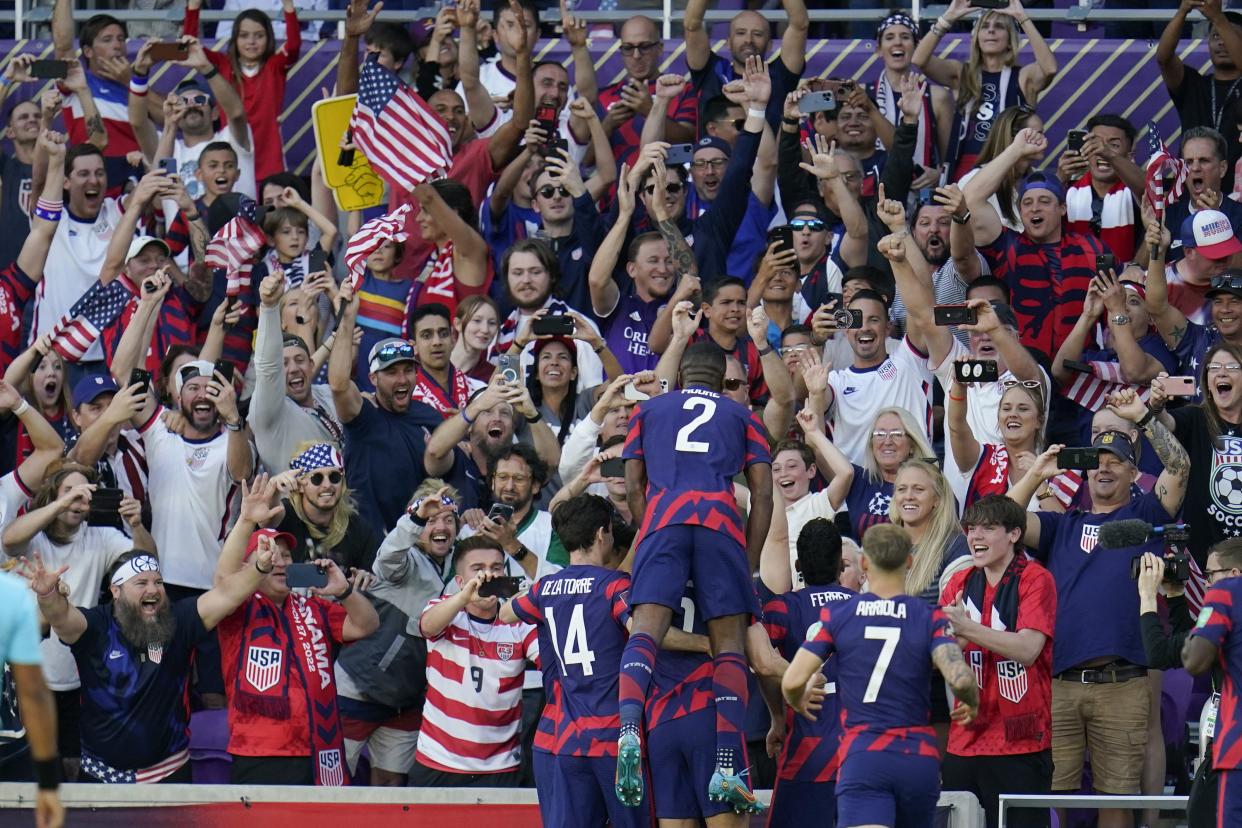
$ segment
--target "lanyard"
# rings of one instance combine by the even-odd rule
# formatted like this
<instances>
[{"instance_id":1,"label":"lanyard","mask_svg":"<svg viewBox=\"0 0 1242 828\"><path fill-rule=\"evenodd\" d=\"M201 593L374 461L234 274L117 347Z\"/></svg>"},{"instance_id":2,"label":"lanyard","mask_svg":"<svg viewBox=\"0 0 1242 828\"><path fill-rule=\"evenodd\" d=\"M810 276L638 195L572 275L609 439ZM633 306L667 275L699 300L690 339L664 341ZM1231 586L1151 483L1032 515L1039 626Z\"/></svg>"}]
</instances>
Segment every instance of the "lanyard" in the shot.
<instances>
[{"instance_id":1,"label":"lanyard","mask_svg":"<svg viewBox=\"0 0 1242 828\"><path fill-rule=\"evenodd\" d=\"M1218 81L1213 76L1210 86L1210 104L1213 127L1219 132L1221 128L1221 121L1223 117L1225 108L1227 108L1238 86L1239 82L1242 82L1242 77L1234 80L1224 98L1220 111L1217 110L1217 100L1216 89Z\"/></svg>"}]
</instances>

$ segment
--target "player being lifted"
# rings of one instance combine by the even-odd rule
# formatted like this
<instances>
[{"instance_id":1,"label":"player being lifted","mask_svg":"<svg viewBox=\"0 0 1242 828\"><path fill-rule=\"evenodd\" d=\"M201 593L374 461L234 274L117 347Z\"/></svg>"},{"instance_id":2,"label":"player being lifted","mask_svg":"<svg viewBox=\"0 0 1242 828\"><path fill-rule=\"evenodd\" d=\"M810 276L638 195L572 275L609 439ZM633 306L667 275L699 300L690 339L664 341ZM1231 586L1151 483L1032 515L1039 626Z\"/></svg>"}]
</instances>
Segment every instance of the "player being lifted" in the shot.
<instances>
[{"instance_id":1,"label":"player being lifted","mask_svg":"<svg viewBox=\"0 0 1242 828\"><path fill-rule=\"evenodd\" d=\"M772 510L771 460L763 426L755 413L720 394L725 374L725 354L711 342L690 345L680 362L680 389L642 402L631 419L624 451L628 500L633 515L643 515L633 568L633 626L621 660L619 702L621 723L616 778L616 792L622 802L635 807L643 800L641 722L658 649L688 581L693 581L703 617L707 620L713 656L712 681L716 711L716 769L709 784L708 799L729 802L737 812L761 812L747 780L743 722L748 700L748 667L743 653L747 626L760 613L751 575L767 533ZM751 507L745 528L736 503L732 478L744 469L751 496Z\"/></svg>"},{"instance_id":2,"label":"player being lifted","mask_svg":"<svg viewBox=\"0 0 1242 828\"><path fill-rule=\"evenodd\" d=\"M973 671L966 663L945 615L918 598L904 594L905 575L913 562L910 537L902 528L887 524L871 527L864 536L862 563L868 591L823 609L781 682L787 703L804 715L822 664L835 651L837 664L837 691L844 716L837 789L837 826L931 826L939 793L939 753L931 720L929 692L931 664L939 668L959 703L951 714L958 723L969 723L977 712L978 690Z\"/></svg>"}]
</instances>

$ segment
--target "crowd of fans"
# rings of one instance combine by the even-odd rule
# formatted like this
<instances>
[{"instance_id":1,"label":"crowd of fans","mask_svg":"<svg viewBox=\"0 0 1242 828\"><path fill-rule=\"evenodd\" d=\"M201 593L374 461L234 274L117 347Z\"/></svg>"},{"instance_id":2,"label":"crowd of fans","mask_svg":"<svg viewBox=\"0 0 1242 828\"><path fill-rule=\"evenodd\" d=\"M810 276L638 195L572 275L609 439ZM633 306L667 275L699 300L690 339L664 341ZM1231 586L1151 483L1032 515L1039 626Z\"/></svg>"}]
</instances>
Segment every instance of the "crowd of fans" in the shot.
<instances>
[{"instance_id":1,"label":"crowd of fans","mask_svg":"<svg viewBox=\"0 0 1242 828\"><path fill-rule=\"evenodd\" d=\"M964 724L939 678L930 687L947 788L975 791L994 824L999 792L1159 793L1181 780L1183 721L1162 721L1161 693L1207 586L1242 569L1242 142L1242 17L1214 0L1182 0L1154 53L1183 130L1154 174L1122 100L1106 101L1053 158L1042 130L1058 62L1018 0L988 10L957 0L934 22L894 10L875 29L877 68L858 78L804 78L809 21L804 0L784 0L781 30L751 10L731 19L725 51L713 51L703 0L688 0L682 44L665 41L655 20L634 15L616 31L625 77L598 79L584 21L563 13L571 65L533 59L541 25L532 2L444 4L435 20L407 28L357 0L347 10L334 94L357 93L362 62L372 60L413 88L447 125L453 153L445 173L362 213L338 211L317 157L308 180L287 169L279 112L302 39L295 3L238 13L219 52L198 41L200 0L188 0L183 30L137 44L117 18L98 14L75 29L70 0L56 0L51 34L64 76L35 96L34 55L12 57L0 83L8 147L0 159L0 435L0 545L36 594L46 637L6 675L1 776L33 778L12 681L38 662L54 700L66 777L101 782L190 781L189 711L227 709L234 782L345 785L366 759L370 785L542 785L571 707L557 676L594 655L572 630L565 651L522 593L568 566L630 570L646 504L627 443L635 410L685 381L681 369L710 343L724 355L723 395L755 412L770 450L771 484L738 476L737 510L772 522L748 551L763 609L745 643L751 683L775 683L807 631L789 596L826 587L865 591L858 546L877 523L902 526L914 550L904 589L948 614L981 689L977 719ZM767 689L750 704L751 784L776 788L774 824L781 824L781 788L833 778L786 744L805 723ZM364 222L403 208L406 220L350 274L345 252ZM231 267L207 260L243 216L263 232L262 250ZM689 584L665 647L709 654ZM1209 72L1178 57L1192 10L1208 19ZM1109 545L1105 526L1136 519L1155 526L1187 522L1184 541L1140 533ZM655 812L667 818L717 817L730 808L692 797L666 814L655 779ZM688 717L714 700L658 669L653 692L689 692ZM623 581L599 578L617 625L630 623ZM584 757L608 750L618 725L593 721L603 738L568 740ZM937 57L939 38L970 30L967 61ZM617 667L600 651L595 692L616 699ZM168 63L192 71L165 96L148 79ZM662 71L672 48L683 49L687 75ZM1128 810L1103 810L1099 825L1132 825ZM1009 824L1046 824L1047 812L1029 811Z\"/></svg>"}]
</instances>

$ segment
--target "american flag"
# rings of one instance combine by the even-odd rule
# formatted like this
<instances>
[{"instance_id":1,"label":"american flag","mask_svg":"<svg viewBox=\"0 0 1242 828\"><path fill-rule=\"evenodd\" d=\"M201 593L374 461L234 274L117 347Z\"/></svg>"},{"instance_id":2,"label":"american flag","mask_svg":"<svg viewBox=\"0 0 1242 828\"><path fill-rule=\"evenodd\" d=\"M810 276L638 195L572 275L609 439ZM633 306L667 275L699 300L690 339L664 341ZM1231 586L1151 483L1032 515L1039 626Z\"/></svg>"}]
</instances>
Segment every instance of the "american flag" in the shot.
<instances>
[{"instance_id":1,"label":"american flag","mask_svg":"<svg viewBox=\"0 0 1242 828\"><path fill-rule=\"evenodd\" d=\"M1121 373L1120 364L1112 361L1098 360L1086 363L1092 368L1092 374L1076 373L1070 387L1061 391L1066 398L1093 412L1101 409L1106 403L1109 396L1117 391L1128 388L1136 391L1140 399L1146 402L1150 396L1150 387L1133 385L1126 383Z\"/></svg>"},{"instance_id":2,"label":"american flag","mask_svg":"<svg viewBox=\"0 0 1242 828\"><path fill-rule=\"evenodd\" d=\"M393 212L367 222L349 239L344 256L348 271L348 279L356 292L364 276L367 258L387 241L399 244L408 241L408 234L404 228L413 205L405 204Z\"/></svg>"},{"instance_id":3,"label":"american flag","mask_svg":"<svg viewBox=\"0 0 1242 828\"><path fill-rule=\"evenodd\" d=\"M116 769L85 753L82 758L82 769L101 782L115 784L151 784L159 782L178 770L189 760L189 750L186 748L149 767L135 770Z\"/></svg>"},{"instance_id":4,"label":"american flag","mask_svg":"<svg viewBox=\"0 0 1242 828\"><path fill-rule=\"evenodd\" d=\"M230 297L235 297L249 287L254 258L266 243L266 237L256 223L256 203L251 199L244 197L240 200L237 215L217 231L206 247L206 262L210 267L224 270L227 278L226 294Z\"/></svg>"},{"instance_id":5,"label":"american flag","mask_svg":"<svg viewBox=\"0 0 1242 828\"><path fill-rule=\"evenodd\" d=\"M408 191L445 170L452 159L451 138L446 125L425 101L391 72L374 62L366 62L361 69L357 101L350 124L355 143L365 154L374 168L400 190Z\"/></svg>"},{"instance_id":6,"label":"american flag","mask_svg":"<svg viewBox=\"0 0 1242 828\"><path fill-rule=\"evenodd\" d=\"M66 360L72 362L80 360L108 327L121 315L133 294L119 278L105 284L97 280L53 328L52 348Z\"/></svg>"},{"instance_id":7,"label":"american flag","mask_svg":"<svg viewBox=\"0 0 1242 828\"><path fill-rule=\"evenodd\" d=\"M1150 122L1146 137L1150 155L1146 165L1146 197L1156 212L1157 218L1163 219L1163 215L1168 204L1181 198L1186 180L1186 167L1183 161L1170 153L1162 140L1156 122Z\"/></svg>"}]
</instances>

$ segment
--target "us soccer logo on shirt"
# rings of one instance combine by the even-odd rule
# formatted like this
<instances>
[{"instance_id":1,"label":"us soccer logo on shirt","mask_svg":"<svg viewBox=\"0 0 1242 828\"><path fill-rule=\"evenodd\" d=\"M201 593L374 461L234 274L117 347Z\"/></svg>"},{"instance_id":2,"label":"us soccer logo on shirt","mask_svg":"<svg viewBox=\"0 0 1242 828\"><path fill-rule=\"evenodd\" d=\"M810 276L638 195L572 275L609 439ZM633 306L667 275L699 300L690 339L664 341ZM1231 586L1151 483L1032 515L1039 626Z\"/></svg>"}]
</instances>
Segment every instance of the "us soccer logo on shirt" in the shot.
<instances>
[{"instance_id":1,"label":"us soccer logo on shirt","mask_svg":"<svg viewBox=\"0 0 1242 828\"><path fill-rule=\"evenodd\" d=\"M247 681L259 692L263 692L276 685L280 677L283 655L281 649L252 646L248 650L245 673Z\"/></svg>"},{"instance_id":2,"label":"us soccer logo on shirt","mask_svg":"<svg viewBox=\"0 0 1242 828\"><path fill-rule=\"evenodd\" d=\"M1099 525L1084 525L1082 528L1082 534L1080 543L1080 547L1084 553L1090 554L1094 549L1098 541Z\"/></svg>"}]
</instances>

